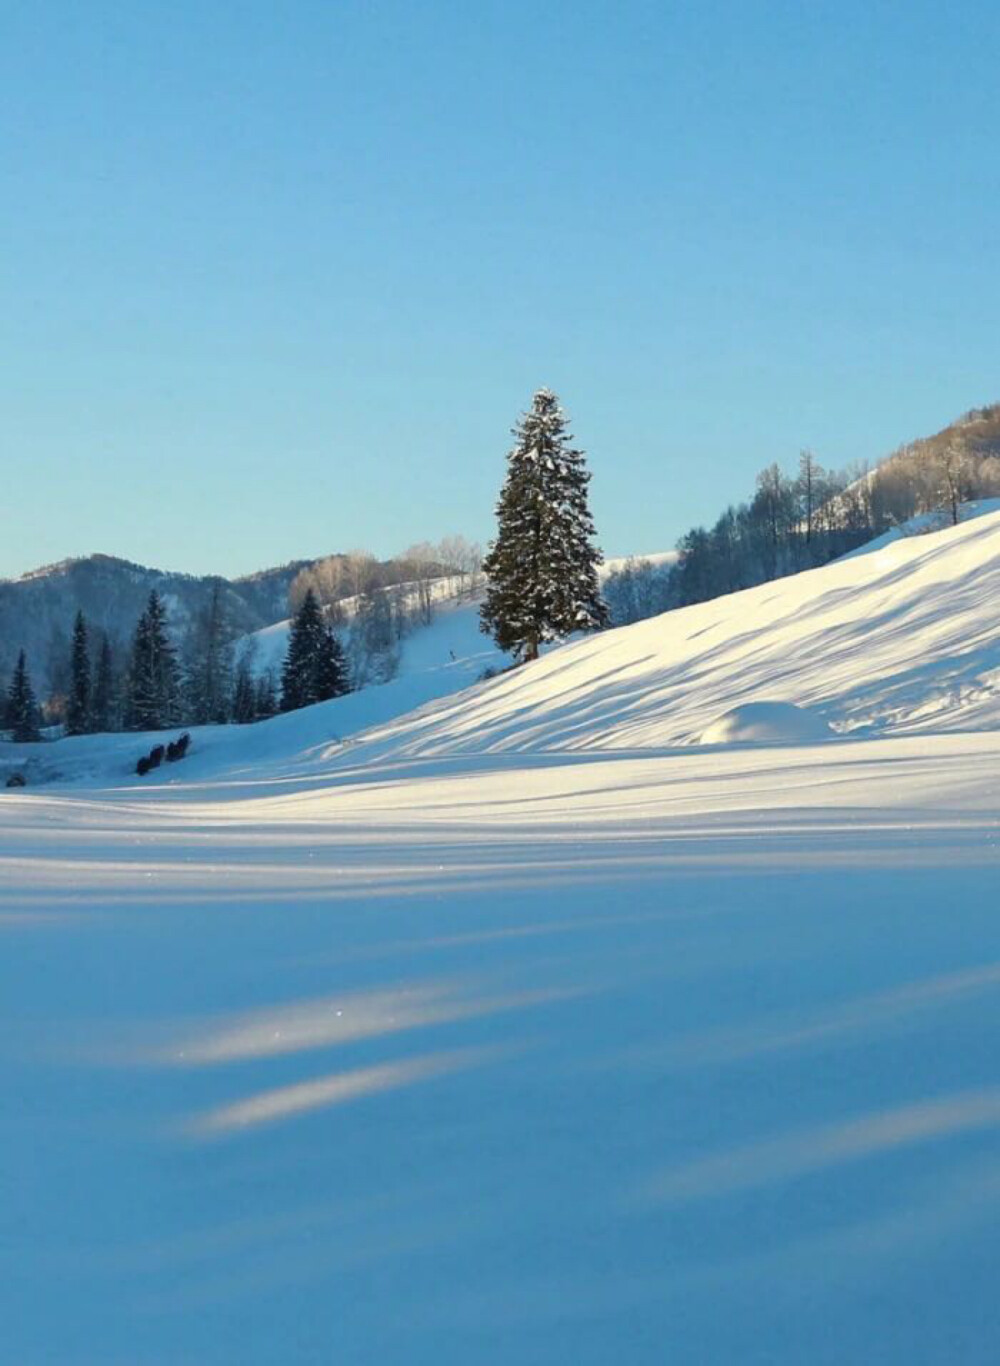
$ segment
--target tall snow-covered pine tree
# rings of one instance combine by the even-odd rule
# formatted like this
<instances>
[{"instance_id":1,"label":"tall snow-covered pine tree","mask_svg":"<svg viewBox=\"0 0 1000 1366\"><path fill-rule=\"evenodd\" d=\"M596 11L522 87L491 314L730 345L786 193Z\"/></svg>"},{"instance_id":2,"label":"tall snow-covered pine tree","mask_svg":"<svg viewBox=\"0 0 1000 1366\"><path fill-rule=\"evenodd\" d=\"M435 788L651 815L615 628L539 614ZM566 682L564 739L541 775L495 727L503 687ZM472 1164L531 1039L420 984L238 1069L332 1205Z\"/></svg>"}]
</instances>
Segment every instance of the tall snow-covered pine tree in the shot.
<instances>
[{"instance_id":1,"label":"tall snow-covered pine tree","mask_svg":"<svg viewBox=\"0 0 1000 1366\"><path fill-rule=\"evenodd\" d=\"M481 628L492 635L498 646L525 662L537 658L540 645L572 633L601 629L608 624L608 613L600 594L597 570L602 555L593 542L595 531L588 504L589 476L582 451L576 449L567 427L567 418L553 392L543 388L534 395L530 411L521 418L513 432L517 442L509 454L506 479L497 506L498 532L483 565L488 588L481 610Z\"/></svg>"}]
</instances>

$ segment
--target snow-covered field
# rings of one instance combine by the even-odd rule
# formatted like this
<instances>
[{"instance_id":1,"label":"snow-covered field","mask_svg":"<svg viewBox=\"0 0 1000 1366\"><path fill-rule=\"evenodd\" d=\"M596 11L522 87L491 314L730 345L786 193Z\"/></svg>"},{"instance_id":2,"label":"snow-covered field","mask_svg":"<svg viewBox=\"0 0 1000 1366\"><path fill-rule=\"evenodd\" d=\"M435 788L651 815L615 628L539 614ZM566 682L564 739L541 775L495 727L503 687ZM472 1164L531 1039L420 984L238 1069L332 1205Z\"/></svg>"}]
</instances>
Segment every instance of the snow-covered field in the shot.
<instances>
[{"instance_id":1,"label":"snow-covered field","mask_svg":"<svg viewBox=\"0 0 1000 1366\"><path fill-rule=\"evenodd\" d=\"M250 728L197 733L190 758L142 784L126 774L136 737L59 742L46 785L0 794L1 1359L19 1366L329 1363L829 1366L861 1362L987 1366L1000 1351L1000 1086L995 1041L1000 1022L1000 514L946 531L556 650L538 663L447 697L445 685L415 696L416 667L396 683ZM728 711L762 701L770 730L723 731L738 742L695 744ZM782 704L795 704L835 732L818 743L796 739ZM0 745L0 766L25 758Z\"/></svg>"}]
</instances>

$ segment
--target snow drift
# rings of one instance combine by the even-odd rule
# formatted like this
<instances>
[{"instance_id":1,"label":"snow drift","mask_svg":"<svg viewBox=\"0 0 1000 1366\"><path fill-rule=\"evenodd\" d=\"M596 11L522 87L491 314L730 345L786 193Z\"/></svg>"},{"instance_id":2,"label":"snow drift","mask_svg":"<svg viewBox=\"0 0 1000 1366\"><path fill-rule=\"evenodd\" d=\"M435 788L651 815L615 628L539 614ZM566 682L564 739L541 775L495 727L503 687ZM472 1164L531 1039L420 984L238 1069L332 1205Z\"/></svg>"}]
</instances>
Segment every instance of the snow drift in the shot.
<instances>
[{"instance_id":1,"label":"snow drift","mask_svg":"<svg viewBox=\"0 0 1000 1366\"><path fill-rule=\"evenodd\" d=\"M802 744L819 742L831 738L832 732L828 724L807 710L791 703L762 701L744 704L725 713L710 725L701 735L700 742L705 745L730 744Z\"/></svg>"}]
</instances>

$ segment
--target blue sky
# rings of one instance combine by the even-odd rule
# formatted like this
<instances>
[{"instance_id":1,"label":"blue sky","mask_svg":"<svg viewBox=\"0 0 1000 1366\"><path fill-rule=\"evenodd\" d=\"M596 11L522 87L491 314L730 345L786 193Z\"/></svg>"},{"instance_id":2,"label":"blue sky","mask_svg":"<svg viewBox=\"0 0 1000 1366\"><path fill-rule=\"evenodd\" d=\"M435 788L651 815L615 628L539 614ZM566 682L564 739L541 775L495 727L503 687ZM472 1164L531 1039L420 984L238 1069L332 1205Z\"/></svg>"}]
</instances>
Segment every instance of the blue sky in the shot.
<instances>
[{"instance_id":1,"label":"blue sky","mask_svg":"<svg viewBox=\"0 0 1000 1366\"><path fill-rule=\"evenodd\" d=\"M4 487L0 575L97 550L172 568L229 573L359 545L383 554L455 531L488 538L511 424L539 384L558 390L591 461L593 507L606 553L659 549L751 489L756 470L773 459L791 467L806 444L832 466L876 456L1000 395L1000 256L996 65L1000 10L994 3L668 3L439 3L43 3L6 2L0 9L0 334Z\"/></svg>"}]
</instances>

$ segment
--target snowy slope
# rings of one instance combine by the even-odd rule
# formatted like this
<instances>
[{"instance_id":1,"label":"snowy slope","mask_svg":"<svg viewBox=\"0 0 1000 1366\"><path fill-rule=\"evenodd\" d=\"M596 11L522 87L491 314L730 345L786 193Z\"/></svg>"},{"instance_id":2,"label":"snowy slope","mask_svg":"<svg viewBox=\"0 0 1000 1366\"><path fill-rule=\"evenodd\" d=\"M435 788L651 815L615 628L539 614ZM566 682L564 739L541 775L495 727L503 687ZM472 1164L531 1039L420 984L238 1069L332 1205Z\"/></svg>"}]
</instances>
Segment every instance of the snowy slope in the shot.
<instances>
[{"instance_id":1,"label":"snowy slope","mask_svg":"<svg viewBox=\"0 0 1000 1366\"><path fill-rule=\"evenodd\" d=\"M530 668L507 674L469 695L455 698L393 723L368 738L373 745L407 757L516 750L632 749L693 743L724 713L744 702L783 701L810 708L840 732L1000 727L1000 512L943 531L900 541L873 552L566 645Z\"/></svg>"},{"instance_id":2,"label":"snowy slope","mask_svg":"<svg viewBox=\"0 0 1000 1366\"><path fill-rule=\"evenodd\" d=\"M400 674L404 676L415 670L421 671L449 662L452 648L456 656L484 656L484 647L489 645L478 631L478 602L459 601L466 593L466 579L454 577L435 580L430 586L430 595L437 615L452 613L452 624L439 631L436 619L429 629L415 624L413 632L403 643ZM286 619L251 633L236 642L237 652L249 643L253 649L253 668L261 674L269 669L279 673L287 651L290 620ZM603 562L599 572L602 580L635 560L658 565L674 564L678 558L677 550L644 555L614 558ZM341 603L342 608L350 617L355 600L348 598ZM405 592L406 584L398 586Z\"/></svg>"},{"instance_id":3,"label":"snowy slope","mask_svg":"<svg viewBox=\"0 0 1000 1366\"><path fill-rule=\"evenodd\" d=\"M399 679L247 730L231 727L196 733L195 754L206 773L231 764L247 770L267 761L315 771L336 763L346 741L369 757L387 755L410 758L509 751L626 750L696 744L722 716L745 704L787 702L812 712L820 728L848 734L994 728L1000 726L1000 636L994 604L1000 599L1000 512L931 534L900 540L880 550L559 647L532 666L477 684L484 671L507 662L478 630L477 606L469 603L440 607L432 625L416 632L406 642ZM127 778L143 740L126 737L84 737L50 746L0 746L0 775L28 761L41 781Z\"/></svg>"},{"instance_id":4,"label":"snowy slope","mask_svg":"<svg viewBox=\"0 0 1000 1366\"><path fill-rule=\"evenodd\" d=\"M250 646L252 667L258 675L270 669L279 675L287 650L291 619L284 619L240 638L234 643L237 654ZM458 601L466 593L467 582L463 577L453 576L433 580L428 586L428 595L435 608L435 614L445 613L465 608L470 622L472 618L471 603ZM413 640L421 638L429 628L415 624L412 636L403 642L403 660L400 672L405 674L409 669L408 658L413 652L410 647ZM412 607L417 602L417 588L413 585L403 583L395 586L393 592L401 595L404 603ZM341 600L339 606L349 620L354 613L358 599L349 597ZM417 650L418 668L427 668L428 648L419 644ZM442 658L434 657L434 663L444 663L449 657L446 652ZM443 638L436 634L432 638L432 642L443 644ZM463 639L468 638L468 630L463 628ZM482 653L484 638L477 643ZM436 625L432 620L431 629Z\"/></svg>"},{"instance_id":5,"label":"snowy slope","mask_svg":"<svg viewBox=\"0 0 1000 1366\"><path fill-rule=\"evenodd\" d=\"M945 510L917 515L892 528L842 557L846 559L864 555L883 548L901 539L928 534L944 529L950 525L950 515ZM991 498L962 503L958 509L958 519L961 523L1000 511L1000 498Z\"/></svg>"},{"instance_id":6,"label":"snowy slope","mask_svg":"<svg viewBox=\"0 0 1000 1366\"><path fill-rule=\"evenodd\" d=\"M298 767L304 762L325 762L324 756L354 735L408 713L440 697L469 688L486 670L503 668L509 661L479 629L478 604L462 603L439 606L431 624L414 632L405 642L399 676L387 684L371 686L331 702L248 727L233 726L192 728L193 750L182 766L165 766L142 781L143 788L170 786L225 769L254 772L267 763ZM121 734L64 738L53 744L14 745L0 740L0 789L10 772L24 773L32 787L51 784L136 784L135 759L163 739L162 735Z\"/></svg>"}]
</instances>

